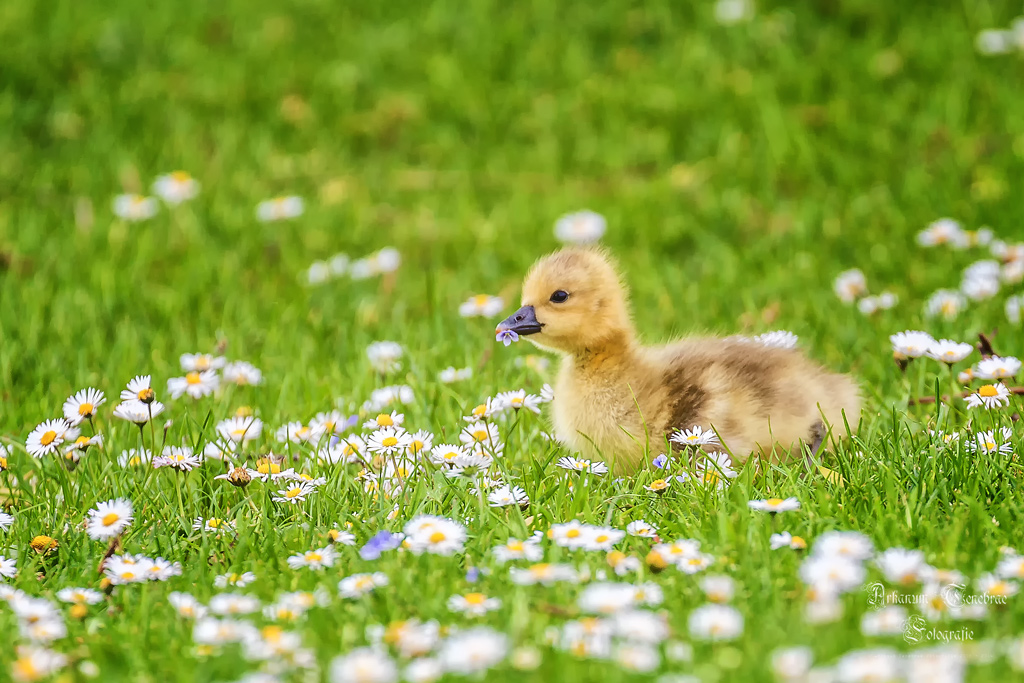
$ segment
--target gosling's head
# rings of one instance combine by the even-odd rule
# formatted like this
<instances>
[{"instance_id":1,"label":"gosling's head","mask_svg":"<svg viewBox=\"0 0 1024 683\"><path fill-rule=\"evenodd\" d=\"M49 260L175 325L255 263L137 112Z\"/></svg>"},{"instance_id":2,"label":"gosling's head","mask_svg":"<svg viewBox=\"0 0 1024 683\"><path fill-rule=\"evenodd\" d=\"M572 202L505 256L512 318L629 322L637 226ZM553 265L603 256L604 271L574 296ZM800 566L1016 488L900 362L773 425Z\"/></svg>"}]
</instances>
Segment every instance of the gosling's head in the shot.
<instances>
[{"instance_id":1,"label":"gosling's head","mask_svg":"<svg viewBox=\"0 0 1024 683\"><path fill-rule=\"evenodd\" d=\"M511 330L542 347L573 354L604 350L610 345L630 343L633 335L624 286L612 261L604 250L592 248L567 248L544 257L535 263L523 281L522 308L498 325L497 332Z\"/></svg>"}]
</instances>

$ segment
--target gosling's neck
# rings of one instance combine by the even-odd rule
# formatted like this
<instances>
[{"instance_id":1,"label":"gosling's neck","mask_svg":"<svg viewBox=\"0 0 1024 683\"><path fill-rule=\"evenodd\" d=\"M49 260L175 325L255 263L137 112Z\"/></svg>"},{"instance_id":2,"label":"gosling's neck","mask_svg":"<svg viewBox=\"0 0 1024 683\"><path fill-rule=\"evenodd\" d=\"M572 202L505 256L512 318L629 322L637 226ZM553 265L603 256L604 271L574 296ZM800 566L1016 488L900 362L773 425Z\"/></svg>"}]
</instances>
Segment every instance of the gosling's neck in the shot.
<instances>
[{"instance_id":1,"label":"gosling's neck","mask_svg":"<svg viewBox=\"0 0 1024 683\"><path fill-rule=\"evenodd\" d=\"M635 361L637 357L638 344L632 331L627 329L612 332L601 339L580 347L567 356L567 364L571 363L573 370L582 374L609 374L616 373L635 366Z\"/></svg>"}]
</instances>

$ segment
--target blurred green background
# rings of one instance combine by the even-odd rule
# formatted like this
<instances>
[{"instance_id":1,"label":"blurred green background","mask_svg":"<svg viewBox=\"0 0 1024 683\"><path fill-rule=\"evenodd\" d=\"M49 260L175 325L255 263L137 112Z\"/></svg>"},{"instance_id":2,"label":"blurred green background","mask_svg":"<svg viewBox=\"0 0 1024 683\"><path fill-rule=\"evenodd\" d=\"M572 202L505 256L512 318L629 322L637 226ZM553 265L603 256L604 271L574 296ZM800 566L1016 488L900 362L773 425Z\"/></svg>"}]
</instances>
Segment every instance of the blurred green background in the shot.
<instances>
[{"instance_id":1,"label":"blurred green background","mask_svg":"<svg viewBox=\"0 0 1024 683\"><path fill-rule=\"evenodd\" d=\"M551 228L559 215L588 207L608 217L607 243L619 257L633 290L638 325L650 340L693 330L793 329L819 359L857 372L882 399L892 386L886 336L921 321L922 300L935 288L957 285L960 268L977 256L922 250L913 243L916 231L944 214L1012 239L1024 233L1019 179L1024 168L1024 66L1019 53L986 58L974 50L978 30L1007 25L1023 8L1016 2L758 2L750 20L722 26L711 2L366 2L19 2L0 3L0 434L15 435L56 411L63 396L84 383L113 389L137 372L177 375L177 355L228 341L228 354L262 366L282 408L342 396L360 399L374 386L362 352L373 339L397 339L425 367L477 363L493 345L491 323L459 319L457 304L475 292L502 293L512 311L521 274L535 258L557 246ZM312 289L301 282L308 264L341 251L356 257L392 245L404 256L394 288L345 278ZM203 184L197 200L130 225L113 217L110 201L120 192L147 192L157 174L185 169ZM889 288L901 296L900 307L868 321L830 292L834 275L852 266L864 269L873 292ZM935 323L932 333L967 338L1000 318L1001 299L975 306L956 323ZM278 194L298 194L308 202L305 216L281 224L255 221L256 203ZM485 382L501 384L512 366L509 353L484 371Z\"/></svg>"}]
</instances>

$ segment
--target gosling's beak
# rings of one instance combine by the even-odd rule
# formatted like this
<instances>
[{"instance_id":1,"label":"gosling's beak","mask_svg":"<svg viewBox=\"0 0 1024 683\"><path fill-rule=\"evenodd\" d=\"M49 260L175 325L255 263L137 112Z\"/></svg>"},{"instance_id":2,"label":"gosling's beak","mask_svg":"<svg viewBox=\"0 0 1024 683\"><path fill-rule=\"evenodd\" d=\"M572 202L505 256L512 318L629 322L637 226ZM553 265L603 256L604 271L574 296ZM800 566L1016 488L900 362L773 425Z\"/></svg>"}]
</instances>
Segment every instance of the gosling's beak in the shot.
<instances>
[{"instance_id":1,"label":"gosling's beak","mask_svg":"<svg viewBox=\"0 0 1024 683\"><path fill-rule=\"evenodd\" d=\"M499 324L496 329L497 334L510 330L521 336L533 334L541 332L543 324L538 322L535 314L535 310L533 306L524 306Z\"/></svg>"}]
</instances>

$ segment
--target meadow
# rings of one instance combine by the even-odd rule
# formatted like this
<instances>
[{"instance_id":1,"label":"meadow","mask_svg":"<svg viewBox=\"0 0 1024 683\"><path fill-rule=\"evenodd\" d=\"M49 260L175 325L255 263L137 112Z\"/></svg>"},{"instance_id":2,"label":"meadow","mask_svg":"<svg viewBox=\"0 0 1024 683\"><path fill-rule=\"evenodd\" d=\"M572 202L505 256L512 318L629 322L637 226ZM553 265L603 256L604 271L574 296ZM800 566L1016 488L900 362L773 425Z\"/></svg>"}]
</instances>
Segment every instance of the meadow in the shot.
<instances>
[{"instance_id":1,"label":"meadow","mask_svg":"<svg viewBox=\"0 0 1024 683\"><path fill-rule=\"evenodd\" d=\"M0 3L0 595L0 680L431 682L436 679L658 681L1010 681L1024 676L1022 394L1013 392L1024 348L1024 214L1018 179L1024 175L1024 27L1017 2L674 2L293 2ZM640 335L651 344L697 333L770 337L859 380L866 401L860 428L847 439L839 425L812 472L800 462L709 468L657 448L637 473L586 471L550 436L550 394L558 361L527 343L499 344L493 326L517 308L521 278L537 257L573 241L598 241L620 261Z\"/></svg>"}]
</instances>

